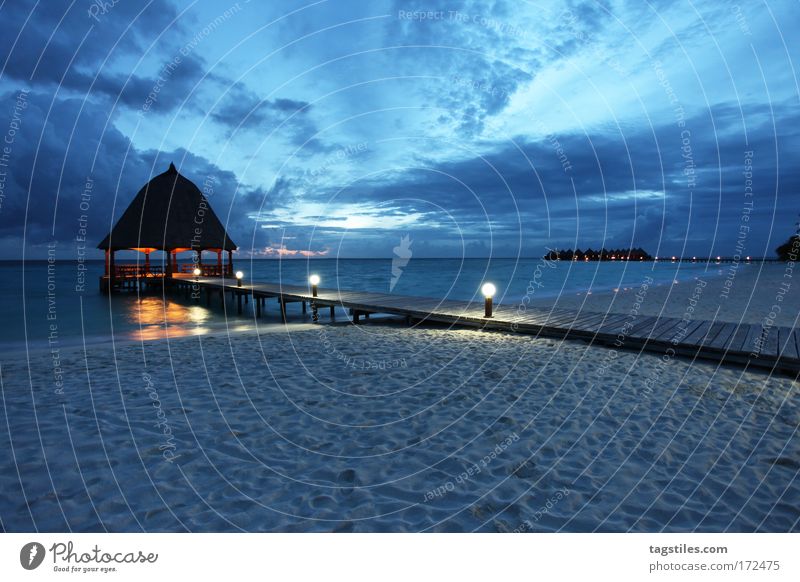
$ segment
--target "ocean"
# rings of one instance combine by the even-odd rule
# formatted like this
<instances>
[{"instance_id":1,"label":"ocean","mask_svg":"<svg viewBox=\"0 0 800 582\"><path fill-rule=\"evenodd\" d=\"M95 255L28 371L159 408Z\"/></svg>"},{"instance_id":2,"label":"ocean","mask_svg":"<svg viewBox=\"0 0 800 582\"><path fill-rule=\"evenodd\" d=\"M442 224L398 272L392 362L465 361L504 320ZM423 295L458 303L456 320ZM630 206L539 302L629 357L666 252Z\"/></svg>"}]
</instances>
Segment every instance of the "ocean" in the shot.
<instances>
[{"instance_id":1,"label":"ocean","mask_svg":"<svg viewBox=\"0 0 800 582\"><path fill-rule=\"evenodd\" d=\"M0 344L7 351L42 348L119 340L159 339L234 329L255 329L252 310L238 317L232 309L224 310L217 304L208 309L204 303L192 303L176 297L162 297L160 293L119 292L107 297L99 292L99 278L103 271L103 261L87 261L81 264L73 261L5 261L0 263L0 284L3 288L0 310L4 328ZM523 259L412 259L407 262L387 259L240 260L234 265L245 273L245 280L302 285L313 272L321 277L321 287L462 300L481 299L480 288L483 282L492 281L497 287L496 303L517 304L526 296L533 300L589 292L596 293L640 286L646 277L651 277L654 284L665 284L723 272L718 265L660 262L549 262L539 258ZM298 305L289 305L289 320L302 321L303 316ZM277 309L271 308L260 322L279 322Z\"/></svg>"}]
</instances>

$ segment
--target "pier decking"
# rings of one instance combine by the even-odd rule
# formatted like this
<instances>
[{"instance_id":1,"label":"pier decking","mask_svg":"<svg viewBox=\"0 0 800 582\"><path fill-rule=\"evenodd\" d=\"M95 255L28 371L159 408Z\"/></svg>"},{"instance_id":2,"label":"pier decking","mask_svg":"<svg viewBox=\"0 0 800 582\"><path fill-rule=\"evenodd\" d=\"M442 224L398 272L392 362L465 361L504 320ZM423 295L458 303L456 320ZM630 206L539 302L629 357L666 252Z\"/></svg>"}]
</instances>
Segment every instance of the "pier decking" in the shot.
<instances>
[{"instance_id":1,"label":"pier decking","mask_svg":"<svg viewBox=\"0 0 800 582\"><path fill-rule=\"evenodd\" d=\"M436 322L563 339L571 339L628 350L655 352L667 358L678 356L754 367L796 376L800 370L800 329L784 327L697 320L685 322L678 318L666 317L630 316L626 314L531 308L521 310L515 305L496 305L492 318L485 318L483 301L472 302L320 288L315 298L308 287L266 283L237 284L236 280L207 277L176 276L162 279L166 288L182 293L189 300L203 301L208 305L228 292L236 300L238 313L242 314L242 303L253 300L255 317L262 317L267 307L267 299L277 299L276 312L286 321L286 304L302 302L304 314L308 305L329 309L333 319L336 306L349 310L355 324L372 314L385 314L403 317L409 322Z\"/></svg>"}]
</instances>

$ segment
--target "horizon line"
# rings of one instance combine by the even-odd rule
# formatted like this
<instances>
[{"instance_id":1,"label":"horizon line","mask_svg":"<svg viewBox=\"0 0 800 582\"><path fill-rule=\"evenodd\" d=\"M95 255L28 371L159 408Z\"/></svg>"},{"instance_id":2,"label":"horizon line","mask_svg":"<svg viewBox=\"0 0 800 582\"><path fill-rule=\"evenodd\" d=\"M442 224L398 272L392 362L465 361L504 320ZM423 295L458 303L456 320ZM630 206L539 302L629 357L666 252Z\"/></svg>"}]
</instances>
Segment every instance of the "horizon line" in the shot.
<instances>
[{"instance_id":1,"label":"horizon line","mask_svg":"<svg viewBox=\"0 0 800 582\"><path fill-rule=\"evenodd\" d=\"M600 260L552 259L558 261L582 263L587 262L635 263L658 262L702 262L706 261L713 262L734 260L734 256L711 256L701 257L697 256L683 257L669 255L664 257L655 257L644 260L627 260L623 259L615 260L610 259ZM268 257L239 257L238 261L323 261L346 260L393 260L394 257L278 257L274 258ZM546 255L540 256L494 257L416 257L410 260L512 260L545 259ZM0 262L15 262L36 261L46 262L51 259L45 258L0 258ZM739 257L740 262L767 260L779 260L778 255L772 256L761 256ZM54 262L105 262L103 257L87 259L74 259L55 258ZM191 259L178 260L178 262L193 263Z\"/></svg>"}]
</instances>

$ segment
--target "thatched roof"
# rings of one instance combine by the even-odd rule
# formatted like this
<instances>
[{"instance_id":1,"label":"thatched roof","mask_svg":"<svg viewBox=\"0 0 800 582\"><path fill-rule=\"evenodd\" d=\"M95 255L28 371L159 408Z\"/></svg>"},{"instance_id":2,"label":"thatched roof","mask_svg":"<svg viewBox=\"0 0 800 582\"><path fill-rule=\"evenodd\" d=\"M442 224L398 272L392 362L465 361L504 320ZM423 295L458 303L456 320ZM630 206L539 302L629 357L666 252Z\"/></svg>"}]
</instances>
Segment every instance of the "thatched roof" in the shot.
<instances>
[{"instance_id":1,"label":"thatched roof","mask_svg":"<svg viewBox=\"0 0 800 582\"><path fill-rule=\"evenodd\" d=\"M138 193L107 237L97 247L111 250L142 248L165 250L180 248L236 250L237 246L228 236L222 224L211 208L206 198L194 183L178 173L171 163L168 170L150 180Z\"/></svg>"}]
</instances>

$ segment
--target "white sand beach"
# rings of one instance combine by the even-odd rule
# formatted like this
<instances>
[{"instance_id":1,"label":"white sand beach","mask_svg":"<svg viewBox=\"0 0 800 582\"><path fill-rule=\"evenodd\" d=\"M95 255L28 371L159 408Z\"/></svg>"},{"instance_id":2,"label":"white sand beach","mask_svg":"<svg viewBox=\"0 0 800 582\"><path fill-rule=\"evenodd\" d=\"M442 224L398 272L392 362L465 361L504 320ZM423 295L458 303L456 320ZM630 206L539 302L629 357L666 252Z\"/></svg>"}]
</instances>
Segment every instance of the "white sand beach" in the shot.
<instances>
[{"instance_id":1,"label":"white sand beach","mask_svg":"<svg viewBox=\"0 0 800 582\"><path fill-rule=\"evenodd\" d=\"M792 379L691 361L494 332L414 328L376 323L356 327L349 324L278 328L270 333L223 334L61 351L57 362L45 351L2 362L2 414L9 431L2 431L3 465L0 469L0 502L4 530L89 531L790 531L800 528L800 440L800 393ZM615 309L626 293L615 295Z\"/></svg>"}]
</instances>

